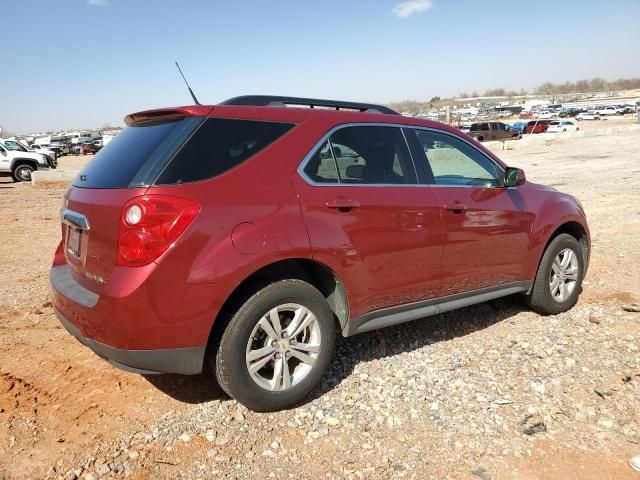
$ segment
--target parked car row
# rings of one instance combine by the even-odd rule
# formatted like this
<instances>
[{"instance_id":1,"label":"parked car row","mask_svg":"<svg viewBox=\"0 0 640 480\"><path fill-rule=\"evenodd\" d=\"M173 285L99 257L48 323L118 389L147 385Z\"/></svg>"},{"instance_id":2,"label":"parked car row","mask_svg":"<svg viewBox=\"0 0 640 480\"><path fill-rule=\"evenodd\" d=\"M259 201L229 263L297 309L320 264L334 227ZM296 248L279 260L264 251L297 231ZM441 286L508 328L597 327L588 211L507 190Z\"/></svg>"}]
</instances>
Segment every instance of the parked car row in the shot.
<instances>
[{"instance_id":1,"label":"parked car row","mask_svg":"<svg viewBox=\"0 0 640 480\"><path fill-rule=\"evenodd\" d=\"M625 104L623 105L606 105L594 106L591 108L579 108L575 107L563 108L551 108L539 111L525 111L518 116L523 119L528 118L548 119L574 117L583 113L591 113L596 114L600 117L617 115L621 116L627 114L636 112L636 106L629 104Z\"/></svg>"},{"instance_id":2,"label":"parked car row","mask_svg":"<svg viewBox=\"0 0 640 480\"><path fill-rule=\"evenodd\" d=\"M559 133L579 131L579 128L573 121L565 119L552 120L544 119L538 119L525 122L517 122L512 125L508 125L501 122L488 122L476 123L469 125L463 125L458 128L472 137L481 142L485 141L511 139L518 139L524 134L553 133ZM577 120L586 119L591 116L600 117L596 114L585 113L576 118Z\"/></svg>"}]
</instances>

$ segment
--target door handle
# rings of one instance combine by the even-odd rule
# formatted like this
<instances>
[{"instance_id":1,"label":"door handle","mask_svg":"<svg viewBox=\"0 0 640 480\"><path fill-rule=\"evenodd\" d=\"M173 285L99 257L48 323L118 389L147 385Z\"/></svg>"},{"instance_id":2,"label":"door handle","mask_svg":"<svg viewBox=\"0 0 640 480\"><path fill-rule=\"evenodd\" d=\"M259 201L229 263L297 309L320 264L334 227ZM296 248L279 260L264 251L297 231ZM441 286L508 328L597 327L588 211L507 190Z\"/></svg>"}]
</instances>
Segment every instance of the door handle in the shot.
<instances>
[{"instance_id":1,"label":"door handle","mask_svg":"<svg viewBox=\"0 0 640 480\"><path fill-rule=\"evenodd\" d=\"M331 209L335 209L343 212L347 212L355 209L360 207L360 203L354 200L346 198L341 198L336 199L327 201L326 203L326 207Z\"/></svg>"},{"instance_id":2,"label":"door handle","mask_svg":"<svg viewBox=\"0 0 640 480\"><path fill-rule=\"evenodd\" d=\"M453 201L455 202L446 203L443 207L445 209L457 214L465 212L468 209L467 206L457 201Z\"/></svg>"}]
</instances>

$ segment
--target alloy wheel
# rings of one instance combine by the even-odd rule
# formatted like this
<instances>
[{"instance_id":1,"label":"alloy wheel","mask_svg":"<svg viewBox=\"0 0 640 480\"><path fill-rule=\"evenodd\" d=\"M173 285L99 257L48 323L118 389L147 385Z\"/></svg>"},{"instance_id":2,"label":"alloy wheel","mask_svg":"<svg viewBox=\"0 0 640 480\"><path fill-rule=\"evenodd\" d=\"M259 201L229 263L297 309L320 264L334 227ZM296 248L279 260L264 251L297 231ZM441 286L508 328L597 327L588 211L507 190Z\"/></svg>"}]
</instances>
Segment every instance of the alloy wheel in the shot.
<instances>
[{"instance_id":1,"label":"alloy wheel","mask_svg":"<svg viewBox=\"0 0 640 480\"><path fill-rule=\"evenodd\" d=\"M579 263L575 252L569 248L565 248L558 253L553 262L550 275L549 286L552 296L557 302L564 302L571 296L576 287L579 273Z\"/></svg>"},{"instance_id":2,"label":"alloy wheel","mask_svg":"<svg viewBox=\"0 0 640 480\"><path fill-rule=\"evenodd\" d=\"M300 382L310 373L319 354L321 347L321 335L319 322L313 313L304 306L294 303L289 303L274 307L261 318L253 329L247 344L245 358L248 371L252 380L263 389L271 391L281 391L290 389Z\"/></svg>"}]
</instances>

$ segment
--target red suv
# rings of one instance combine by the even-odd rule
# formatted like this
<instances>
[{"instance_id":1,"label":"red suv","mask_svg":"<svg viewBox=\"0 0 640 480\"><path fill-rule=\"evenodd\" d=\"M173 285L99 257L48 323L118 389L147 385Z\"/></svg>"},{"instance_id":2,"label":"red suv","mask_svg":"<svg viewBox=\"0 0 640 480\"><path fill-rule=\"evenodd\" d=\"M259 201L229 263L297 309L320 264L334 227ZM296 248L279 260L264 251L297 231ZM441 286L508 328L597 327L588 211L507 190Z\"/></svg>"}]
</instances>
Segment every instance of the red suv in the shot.
<instances>
[{"instance_id":1,"label":"red suv","mask_svg":"<svg viewBox=\"0 0 640 480\"><path fill-rule=\"evenodd\" d=\"M535 311L554 315L575 305L589 261L590 239L583 208L574 197L528 181L520 169L507 167L498 157L458 130L440 123L401 116L384 106L297 98L253 96L236 98L215 106L191 106L142 112L126 116L128 127L109 143L75 178L65 194L61 211L62 237L51 270L52 300L61 322L81 342L114 365L133 372L197 374L210 365L224 391L254 410L277 410L297 404L319 383L332 358L336 332L349 336L520 292Z\"/></svg>"}]
</instances>

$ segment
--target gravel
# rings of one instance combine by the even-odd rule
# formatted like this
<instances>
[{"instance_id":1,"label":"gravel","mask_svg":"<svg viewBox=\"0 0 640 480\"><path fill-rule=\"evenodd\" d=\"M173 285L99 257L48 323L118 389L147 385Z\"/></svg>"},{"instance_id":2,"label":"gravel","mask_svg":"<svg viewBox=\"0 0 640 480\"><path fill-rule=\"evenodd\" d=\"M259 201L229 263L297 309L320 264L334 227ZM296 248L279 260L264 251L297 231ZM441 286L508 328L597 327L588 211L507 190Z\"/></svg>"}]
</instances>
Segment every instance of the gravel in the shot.
<instances>
[{"instance_id":1,"label":"gravel","mask_svg":"<svg viewBox=\"0 0 640 480\"><path fill-rule=\"evenodd\" d=\"M123 477L140 467L156 478L195 478L214 474L230 478L247 478L258 472L273 472L276 478L288 478L288 472L298 472L295 478L311 478L322 472L349 478L442 478L443 471L453 479L468 472L481 479L491 478L490 469L503 467L510 460L531 455L541 437L561 449L592 449L614 455L620 443L640 444L640 359L638 352L640 329L627 330L640 320L614 306L580 305L570 312L544 319L524 309L517 298L509 298L438 316L431 319L337 341L337 356L321 388L309 403L284 413L256 414L225 398L195 405L182 412L167 412L149 432L138 432L118 444L99 447L91 460L72 466L88 470L99 479L104 476ZM603 320L597 326L589 320L594 314Z\"/></svg>"}]
</instances>

